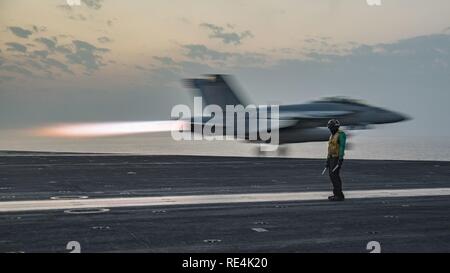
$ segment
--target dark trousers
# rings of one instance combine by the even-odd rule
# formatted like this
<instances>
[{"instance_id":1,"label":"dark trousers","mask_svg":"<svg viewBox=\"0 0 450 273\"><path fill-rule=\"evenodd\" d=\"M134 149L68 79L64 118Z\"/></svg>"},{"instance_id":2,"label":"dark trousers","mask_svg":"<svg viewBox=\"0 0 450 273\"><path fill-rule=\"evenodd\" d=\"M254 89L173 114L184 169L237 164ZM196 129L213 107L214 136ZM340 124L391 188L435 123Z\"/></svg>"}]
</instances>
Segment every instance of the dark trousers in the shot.
<instances>
[{"instance_id":1,"label":"dark trousers","mask_svg":"<svg viewBox=\"0 0 450 273\"><path fill-rule=\"evenodd\" d=\"M333 192L334 196L339 197L344 197L344 195L342 191L342 181L340 177L340 171L341 167L338 167L333 173L333 169L338 165L339 159L337 158L330 158L329 161L330 166L329 167L329 174L333 187Z\"/></svg>"}]
</instances>

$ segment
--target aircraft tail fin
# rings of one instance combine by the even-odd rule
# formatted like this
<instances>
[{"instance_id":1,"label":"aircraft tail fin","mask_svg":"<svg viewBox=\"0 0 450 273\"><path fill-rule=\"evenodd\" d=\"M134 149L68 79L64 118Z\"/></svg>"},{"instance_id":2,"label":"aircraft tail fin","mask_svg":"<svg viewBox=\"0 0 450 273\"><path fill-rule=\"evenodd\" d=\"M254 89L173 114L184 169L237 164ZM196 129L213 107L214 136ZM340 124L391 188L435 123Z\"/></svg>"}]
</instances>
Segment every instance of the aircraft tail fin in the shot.
<instances>
[{"instance_id":1,"label":"aircraft tail fin","mask_svg":"<svg viewBox=\"0 0 450 273\"><path fill-rule=\"evenodd\" d=\"M204 102L208 105L212 104L219 105L222 109L226 109L226 105L243 105L244 107L247 105L242 99L235 91L230 84L232 80L230 76L220 75L207 75L207 77L202 79L190 79L184 80L185 84L189 87L199 90L203 98Z\"/></svg>"}]
</instances>

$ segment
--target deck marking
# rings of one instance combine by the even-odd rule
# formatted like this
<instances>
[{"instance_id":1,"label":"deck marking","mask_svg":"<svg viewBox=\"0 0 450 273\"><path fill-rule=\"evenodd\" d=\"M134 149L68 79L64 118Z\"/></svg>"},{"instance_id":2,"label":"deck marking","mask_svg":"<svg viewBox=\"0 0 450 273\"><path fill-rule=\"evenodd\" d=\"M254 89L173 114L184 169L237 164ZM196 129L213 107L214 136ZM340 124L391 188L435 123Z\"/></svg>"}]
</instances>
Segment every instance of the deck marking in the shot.
<instances>
[{"instance_id":1,"label":"deck marking","mask_svg":"<svg viewBox=\"0 0 450 273\"><path fill-rule=\"evenodd\" d=\"M60 210L75 209L98 208L133 207L146 207L159 206L164 207L178 205L224 204L241 203L274 202L299 201L309 201L326 200L330 192L328 191L322 191L318 192L296 192L274 193L223 194L203 195L173 196L130 197L99 198L68 200L38 200L16 201L0 201L0 212L38 211L49 210ZM346 199L375 198L416 197L439 196L450 196L450 188L418 188L414 189L391 189L361 190L345 191Z\"/></svg>"},{"instance_id":2,"label":"deck marking","mask_svg":"<svg viewBox=\"0 0 450 273\"><path fill-rule=\"evenodd\" d=\"M268 230L264 228L252 228L253 231L260 232L268 232Z\"/></svg>"}]
</instances>

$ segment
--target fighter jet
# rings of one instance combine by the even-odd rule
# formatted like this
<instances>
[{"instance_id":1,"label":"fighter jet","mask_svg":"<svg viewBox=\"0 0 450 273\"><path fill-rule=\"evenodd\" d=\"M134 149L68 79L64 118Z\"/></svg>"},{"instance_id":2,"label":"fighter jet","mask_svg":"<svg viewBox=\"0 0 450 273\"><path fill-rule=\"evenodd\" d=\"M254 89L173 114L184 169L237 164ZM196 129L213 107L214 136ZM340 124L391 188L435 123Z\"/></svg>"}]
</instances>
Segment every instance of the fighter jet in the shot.
<instances>
[{"instance_id":1,"label":"fighter jet","mask_svg":"<svg viewBox=\"0 0 450 273\"><path fill-rule=\"evenodd\" d=\"M181 132L185 135L205 136L213 134L217 136L218 132L227 139L235 139L258 144L273 144L273 136L276 135L276 146L283 147L277 150L279 154L286 152L286 146L282 144L322 141L327 141L330 134L326 126L328 119L337 118L345 129L366 129L376 124L394 123L407 120L408 116L378 107L370 106L361 102L347 98L337 97L327 98L302 104L282 105L276 105L277 110L275 116L272 106L265 105L259 106L249 104L233 83L232 77L228 75L208 75L202 78L188 79L183 81L188 87L196 91L196 98L201 98L202 102L200 113L194 109L187 117L173 116L175 105L172 111L172 120L158 121L89 123L61 124L37 129L35 134L56 137L96 137L171 131L174 138L174 132ZM202 110L204 106L214 106L222 111L211 115ZM230 117L227 110L231 106L237 111ZM184 110L189 106L181 105Z\"/></svg>"},{"instance_id":2,"label":"fighter jet","mask_svg":"<svg viewBox=\"0 0 450 273\"><path fill-rule=\"evenodd\" d=\"M330 134L326 126L328 120L334 118L338 119L342 125L348 129L368 129L372 125L401 122L410 119L405 115L378 107L368 105L359 101L343 97L330 97L302 104L280 105L277 124L279 131L279 144L298 143L304 142L327 141ZM240 105L245 106L249 105L240 93L234 88L233 79L228 75L208 75L203 78L189 79L184 80L186 86L199 92L206 105L217 105L222 109L226 109L227 105L235 106ZM190 119L190 130L194 131L199 127L207 126L208 118L203 117L200 119L194 117ZM239 135L233 130L231 130L233 136L249 142L263 142L260 138L250 140L249 135L250 131L247 129L244 134ZM253 118L258 118L258 114L262 107L258 107L255 115L245 115L246 123ZM227 124L224 117L223 126ZM223 128L223 133L227 132L226 128ZM268 124L268 130L273 129Z\"/></svg>"}]
</instances>

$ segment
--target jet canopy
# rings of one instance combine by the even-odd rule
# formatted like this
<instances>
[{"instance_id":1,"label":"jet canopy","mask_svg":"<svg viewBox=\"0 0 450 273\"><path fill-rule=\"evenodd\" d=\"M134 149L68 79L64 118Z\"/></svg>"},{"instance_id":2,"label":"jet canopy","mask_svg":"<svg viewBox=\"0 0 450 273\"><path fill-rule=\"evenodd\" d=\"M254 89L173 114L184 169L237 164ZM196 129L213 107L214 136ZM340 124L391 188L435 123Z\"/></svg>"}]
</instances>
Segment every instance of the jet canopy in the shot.
<instances>
[{"instance_id":1,"label":"jet canopy","mask_svg":"<svg viewBox=\"0 0 450 273\"><path fill-rule=\"evenodd\" d=\"M362 100L354 99L342 96L335 96L333 97L326 97L319 99L321 100L312 101L315 103L334 103L347 104L361 106L370 106Z\"/></svg>"}]
</instances>

